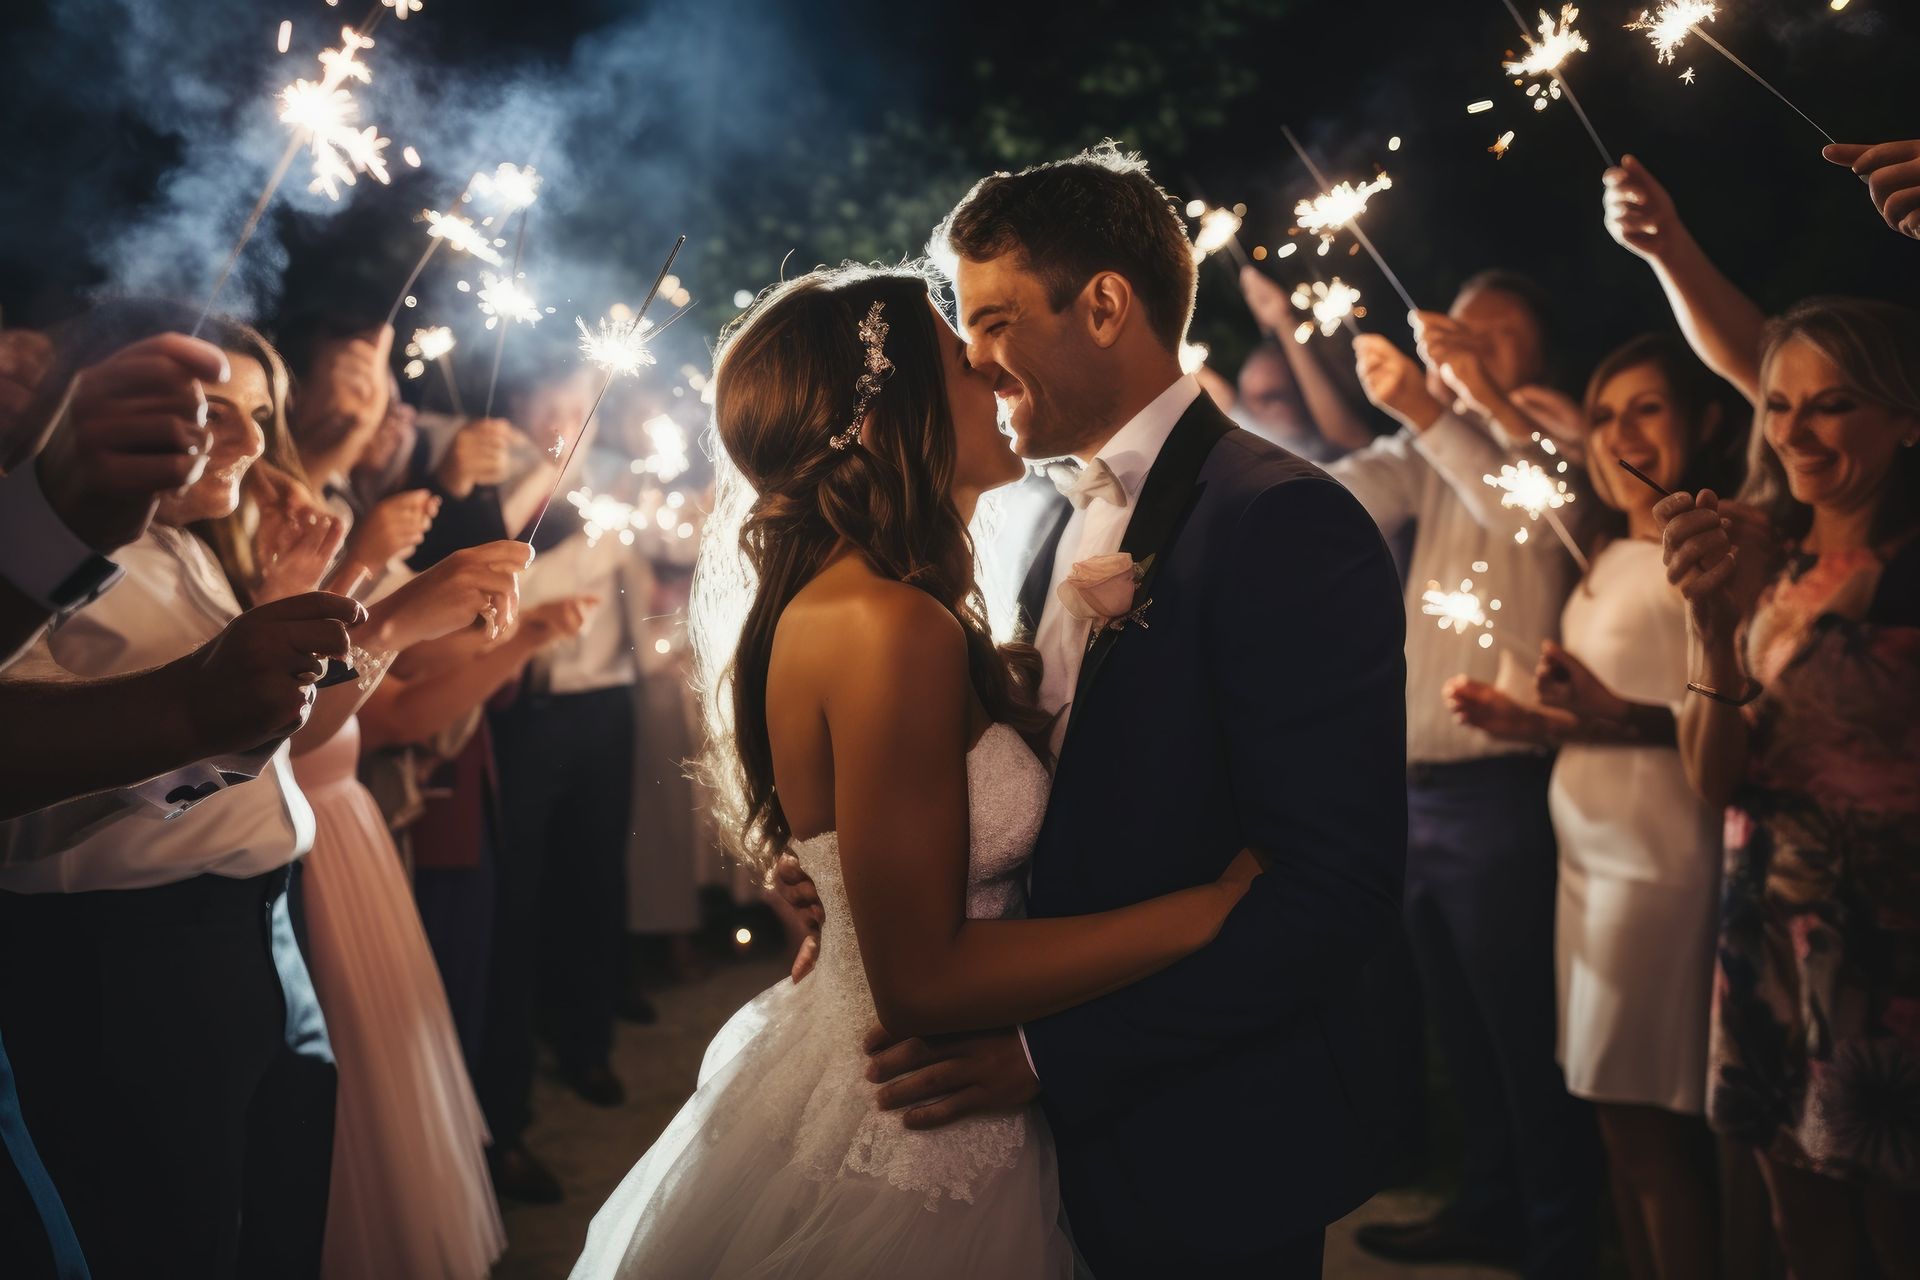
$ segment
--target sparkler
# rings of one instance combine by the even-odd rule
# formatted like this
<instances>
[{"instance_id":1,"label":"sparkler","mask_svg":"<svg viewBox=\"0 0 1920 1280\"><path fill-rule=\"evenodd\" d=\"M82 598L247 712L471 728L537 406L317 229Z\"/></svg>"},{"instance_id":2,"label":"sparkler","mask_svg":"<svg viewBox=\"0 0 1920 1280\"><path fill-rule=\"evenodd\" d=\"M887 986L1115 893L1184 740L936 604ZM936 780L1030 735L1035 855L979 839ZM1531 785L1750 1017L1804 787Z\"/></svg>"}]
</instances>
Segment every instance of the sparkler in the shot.
<instances>
[{"instance_id":1,"label":"sparkler","mask_svg":"<svg viewBox=\"0 0 1920 1280\"><path fill-rule=\"evenodd\" d=\"M1213 253L1224 247L1232 250L1232 255L1240 265L1247 265L1247 259L1237 240L1237 233L1243 223L1241 217L1230 208L1207 208L1199 217L1199 226L1191 251L1196 265Z\"/></svg>"},{"instance_id":2,"label":"sparkler","mask_svg":"<svg viewBox=\"0 0 1920 1280\"><path fill-rule=\"evenodd\" d=\"M502 318L509 322L537 323L542 314L540 307L528 290L512 277L500 277L487 272L482 274L483 286L475 292L481 311L489 317L486 329L495 330Z\"/></svg>"},{"instance_id":3,"label":"sparkler","mask_svg":"<svg viewBox=\"0 0 1920 1280\"><path fill-rule=\"evenodd\" d=\"M1497 138L1493 144L1487 150L1498 158L1502 158L1510 148L1516 133L1512 130L1507 130Z\"/></svg>"},{"instance_id":4,"label":"sparkler","mask_svg":"<svg viewBox=\"0 0 1920 1280\"><path fill-rule=\"evenodd\" d=\"M688 311L691 301L662 325L648 331L644 317L657 296L687 238L683 233L676 240L649 290L630 318L612 322L626 327L617 331L622 336L609 347L599 348L601 355L613 358L595 360L606 370L599 390L571 445L560 459L551 490L523 539L531 543L575 454L591 433L599 406L616 375L621 372L634 373L651 359L641 359L645 347L635 347L648 332L656 336ZM598 335L589 335L582 319L578 324L584 339L596 339ZM616 332L608 330L609 321L602 321L602 333ZM589 359L595 358L593 351L588 351Z\"/></svg>"},{"instance_id":5,"label":"sparkler","mask_svg":"<svg viewBox=\"0 0 1920 1280\"><path fill-rule=\"evenodd\" d=\"M414 265L387 312L386 323L391 325L408 296L413 285L442 243L496 266L504 264L501 255L471 221L456 212L443 213L427 208L422 215L428 224L428 245ZM471 190L460 197L459 204L467 203Z\"/></svg>"},{"instance_id":6,"label":"sparkler","mask_svg":"<svg viewBox=\"0 0 1920 1280\"><path fill-rule=\"evenodd\" d=\"M1572 25L1580 12L1573 4L1563 4L1557 24L1544 10L1539 12L1538 41L1533 37L1513 0L1501 0L1519 27L1527 47L1525 57L1501 64L1508 74L1523 77L1550 76L1553 91L1566 97L1608 167L1614 164L1613 155L1603 142L1562 73L1562 69L1572 54L1589 50L1588 42ZM1535 98L1536 109L1544 109L1548 97L1538 94Z\"/></svg>"},{"instance_id":7,"label":"sparkler","mask_svg":"<svg viewBox=\"0 0 1920 1280\"><path fill-rule=\"evenodd\" d=\"M646 334L642 324L636 316L610 317L600 319L596 331L590 331L581 317L576 317L576 325L581 335L580 349L588 361L606 370L610 377L635 374L642 368L652 365L657 361L645 342Z\"/></svg>"},{"instance_id":8,"label":"sparkler","mask_svg":"<svg viewBox=\"0 0 1920 1280\"><path fill-rule=\"evenodd\" d=\"M1717 12L1716 6L1703 0L1665 0L1657 9L1644 12L1638 21L1627 24L1627 29L1644 31L1658 53L1658 61L1662 64L1674 62L1674 50L1690 35L1696 36L1742 71L1796 114L1831 144L1836 142L1835 137L1772 84L1698 24L1713 20ZM1692 84L1692 69L1688 68L1681 77L1686 83Z\"/></svg>"},{"instance_id":9,"label":"sparkler","mask_svg":"<svg viewBox=\"0 0 1920 1280\"><path fill-rule=\"evenodd\" d=\"M452 409L456 417L464 417L461 400L451 366L450 353L456 344L453 332L450 327L441 326L416 330L405 350L412 359L407 367L408 376L416 378L424 371L425 362L432 361L439 366L447 388Z\"/></svg>"},{"instance_id":10,"label":"sparkler","mask_svg":"<svg viewBox=\"0 0 1920 1280\"><path fill-rule=\"evenodd\" d=\"M1658 483L1638 467L1624 459L1616 459L1618 465L1655 492L1659 496L1663 498L1672 496L1672 491Z\"/></svg>"},{"instance_id":11,"label":"sparkler","mask_svg":"<svg viewBox=\"0 0 1920 1280\"><path fill-rule=\"evenodd\" d=\"M1330 336L1344 323L1355 333L1354 319L1365 315L1365 308L1358 306L1361 296L1360 291L1344 282L1337 276L1328 281L1315 280L1311 286L1303 284L1296 288L1291 299L1295 308L1312 313L1313 320L1303 322L1295 331L1296 342L1305 343L1317 325L1322 336Z\"/></svg>"},{"instance_id":12,"label":"sparkler","mask_svg":"<svg viewBox=\"0 0 1920 1280\"><path fill-rule=\"evenodd\" d=\"M1436 618L1439 629L1461 635L1473 631L1478 633L1477 644L1484 649L1491 649L1496 642L1493 619L1489 614L1500 611L1501 603L1497 597L1483 602L1471 579L1463 578L1457 590L1444 590L1438 581L1430 580L1422 596L1422 615Z\"/></svg>"},{"instance_id":13,"label":"sparkler","mask_svg":"<svg viewBox=\"0 0 1920 1280\"><path fill-rule=\"evenodd\" d=\"M513 275L518 278L526 241L531 205L537 195L539 180L531 166L521 169L502 163L491 180L477 173L469 185L469 191L483 184L489 192L496 195L509 211L518 211L520 220L513 263ZM490 417L505 345L506 329L503 325L498 331L483 415Z\"/></svg>"},{"instance_id":14,"label":"sparkler","mask_svg":"<svg viewBox=\"0 0 1920 1280\"><path fill-rule=\"evenodd\" d=\"M589 547L595 546L600 538L611 532L616 534L621 544L628 547L634 544L636 529L643 528L645 523L634 507L609 495L594 493L591 488L585 486L567 493L567 501L579 511L583 522L583 530Z\"/></svg>"},{"instance_id":15,"label":"sparkler","mask_svg":"<svg viewBox=\"0 0 1920 1280\"><path fill-rule=\"evenodd\" d=\"M318 58L323 74L317 82L299 78L279 92L280 120L291 127L292 137L258 197L210 291L192 333L199 334L245 248L302 146L308 147L314 160L310 190L338 200L340 184L354 185L356 173L367 173L383 184L389 181L382 152L390 141L379 136L376 127L356 128L358 106L341 82L371 83L371 72L357 56L360 50L372 47L374 42L359 29L342 27L340 48L324 50Z\"/></svg>"},{"instance_id":16,"label":"sparkler","mask_svg":"<svg viewBox=\"0 0 1920 1280\"><path fill-rule=\"evenodd\" d=\"M1565 548L1584 572L1588 567L1588 559L1575 544L1557 513L1559 508L1573 502L1576 496L1563 481L1531 462L1523 459L1513 464L1502 465L1499 475L1483 475L1484 483L1501 490L1502 508L1521 510L1530 521L1547 520ZM1516 536L1516 542L1525 542L1526 538Z\"/></svg>"},{"instance_id":17,"label":"sparkler","mask_svg":"<svg viewBox=\"0 0 1920 1280\"><path fill-rule=\"evenodd\" d=\"M1289 126L1282 125L1281 132L1324 193L1311 200L1303 200L1295 208L1300 227L1321 236L1323 254L1332 239L1332 232L1339 227L1349 228L1410 311L1418 310L1417 305L1358 223L1358 216L1366 210L1368 196L1391 188L1391 180L1383 171L1373 183L1363 183L1358 189L1347 183L1329 189L1325 177ZM1309 216L1317 224L1309 226ZM1338 213L1338 219L1327 220Z\"/></svg>"}]
</instances>

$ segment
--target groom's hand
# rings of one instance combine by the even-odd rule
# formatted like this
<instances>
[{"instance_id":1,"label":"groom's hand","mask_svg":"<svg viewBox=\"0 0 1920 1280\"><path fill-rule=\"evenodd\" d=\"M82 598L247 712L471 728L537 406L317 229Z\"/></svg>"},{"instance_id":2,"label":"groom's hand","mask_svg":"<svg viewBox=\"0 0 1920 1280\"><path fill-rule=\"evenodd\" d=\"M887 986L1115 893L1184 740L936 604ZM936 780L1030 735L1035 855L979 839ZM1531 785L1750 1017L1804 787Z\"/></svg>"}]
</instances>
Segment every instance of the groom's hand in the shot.
<instances>
[{"instance_id":1,"label":"groom's hand","mask_svg":"<svg viewBox=\"0 0 1920 1280\"><path fill-rule=\"evenodd\" d=\"M897 1041L878 1024L869 1031L864 1047L869 1056L867 1079L882 1085L876 1100L883 1111L904 1111L903 1124L910 1130L936 1129L971 1115L1014 1111L1034 1101L1041 1091L1015 1030Z\"/></svg>"}]
</instances>

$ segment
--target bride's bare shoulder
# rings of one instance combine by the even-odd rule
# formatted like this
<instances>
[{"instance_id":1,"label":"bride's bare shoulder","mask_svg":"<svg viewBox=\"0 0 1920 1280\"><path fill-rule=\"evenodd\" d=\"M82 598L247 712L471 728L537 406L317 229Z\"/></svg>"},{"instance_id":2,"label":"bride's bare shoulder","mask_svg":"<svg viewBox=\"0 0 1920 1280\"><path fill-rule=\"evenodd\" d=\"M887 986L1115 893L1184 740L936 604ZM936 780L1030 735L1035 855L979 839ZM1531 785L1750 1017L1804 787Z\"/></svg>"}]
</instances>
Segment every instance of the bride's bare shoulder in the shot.
<instances>
[{"instance_id":1,"label":"bride's bare shoulder","mask_svg":"<svg viewBox=\"0 0 1920 1280\"><path fill-rule=\"evenodd\" d=\"M879 575L856 558L844 558L807 582L788 604L776 628L775 647L799 659L816 654L830 658L839 670L855 670L875 662L890 664L919 655L938 664L956 658L965 670L965 635L960 623L944 606L920 589Z\"/></svg>"}]
</instances>

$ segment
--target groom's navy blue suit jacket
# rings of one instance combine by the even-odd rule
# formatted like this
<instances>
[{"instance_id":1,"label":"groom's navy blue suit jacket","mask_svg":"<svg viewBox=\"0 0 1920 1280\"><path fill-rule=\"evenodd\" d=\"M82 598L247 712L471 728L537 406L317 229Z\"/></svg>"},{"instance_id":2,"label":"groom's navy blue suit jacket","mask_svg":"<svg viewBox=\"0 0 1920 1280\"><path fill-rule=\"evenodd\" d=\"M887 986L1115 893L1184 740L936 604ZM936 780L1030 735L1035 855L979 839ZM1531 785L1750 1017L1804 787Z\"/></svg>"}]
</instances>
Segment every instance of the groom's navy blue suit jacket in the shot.
<instances>
[{"instance_id":1,"label":"groom's navy blue suit jacket","mask_svg":"<svg viewBox=\"0 0 1920 1280\"><path fill-rule=\"evenodd\" d=\"M1237 428L1202 394L1174 429L1139 493L1121 549L1153 563L1137 599L1152 599L1140 625L1102 633L1083 664L1031 873L1030 914L1059 917L1108 910L1215 878L1244 845L1272 858L1210 947L1135 985L1025 1027L1059 1152L1062 1190L1072 1228L1097 1275L1147 1274L1178 1262L1184 1275L1258 1256L1281 1240L1320 1230L1377 1189L1370 1072L1378 1065L1360 982L1363 967L1398 925L1406 836L1403 617L1400 584L1375 524L1343 487L1306 462ZM1030 628L1038 618L1060 529L1057 523L1029 575L1021 609Z\"/></svg>"}]
</instances>

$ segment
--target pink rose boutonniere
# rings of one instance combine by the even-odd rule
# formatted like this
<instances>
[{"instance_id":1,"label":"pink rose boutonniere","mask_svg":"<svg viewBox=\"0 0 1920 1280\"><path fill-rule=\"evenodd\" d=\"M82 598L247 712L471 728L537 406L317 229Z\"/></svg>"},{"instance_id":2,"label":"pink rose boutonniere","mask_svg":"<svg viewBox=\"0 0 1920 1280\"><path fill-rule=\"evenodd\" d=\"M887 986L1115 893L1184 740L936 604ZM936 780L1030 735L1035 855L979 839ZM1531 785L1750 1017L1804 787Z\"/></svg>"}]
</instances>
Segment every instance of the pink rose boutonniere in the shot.
<instances>
[{"instance_id":1,"label":"pink rose boutonniere","mask_svg":"<svg viewBox=\"0 0 1920 1280\"><path fill-rule=\"evenodd\" d=\"M1059 600L1070 616L1089 622L1089 647L1103 630L1120 630L1130 621L1144 628L1148 626L1144 615L1152 599L1135 604L1135 595L1153 562L1153 555L1138 563L1123 551L1095 556L1075 563L1057 589Z\"/></svg>"}]
</instances>

